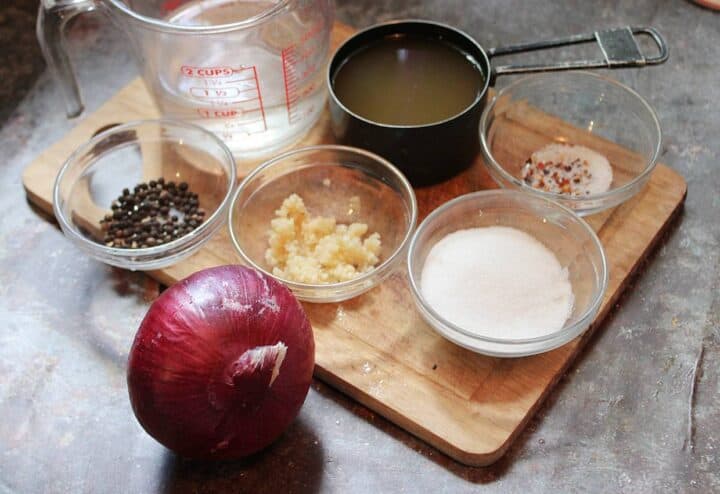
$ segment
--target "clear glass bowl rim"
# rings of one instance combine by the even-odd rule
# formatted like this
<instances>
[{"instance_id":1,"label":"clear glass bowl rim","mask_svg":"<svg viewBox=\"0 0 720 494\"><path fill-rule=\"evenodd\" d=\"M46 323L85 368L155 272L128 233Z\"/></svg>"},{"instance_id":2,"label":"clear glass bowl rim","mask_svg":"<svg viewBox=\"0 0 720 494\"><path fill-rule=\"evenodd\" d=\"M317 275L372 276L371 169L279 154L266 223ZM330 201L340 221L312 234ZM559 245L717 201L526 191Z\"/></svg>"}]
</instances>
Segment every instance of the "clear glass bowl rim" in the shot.
<instances>
[{"instance_id":1,"label":"clear glass bowl rim","mask_svg":"<svg viewBox=\"0 0 720 494\"><path fill-rule=\"evenodd\" d=\"M373 278L393 265L408 244L414 232L418 214L418 208L414 190L405 176L393 165L387 160L372 152L359 148L349 146L329 144L320 144L293 149L279 155L261 164L243 179L234 194L228 212L228 225L229 235L235 249L242 259L252 267L267 275L279 280L293 290L315 290L319 291L351 288ZM360 155L380 163L399 180L411 199L410 204L410 216L409 226L403 238L391 255L380 264L370 271L353 279L341 282L324 284L312 284L296 282L279 277L266 270L251 259L240 246L233 225L233 215L236 208L236 203L242 191L260 174L284 160L295 155L310 153L319 151L341 151Z\"/></svg>"},{"instance_id":2,"label":"clear glass bowl rim","mask_svg":"<svg viewBox=\"0 0 720 494\"><path fill-rule=\"evenodd\" d=\"M88 246L92 250L103 252L108 255L126 259L132 263L134 258L141 263L145 262L144 257L153 257L177 249L182 249L192 246L197 239L203 239L206 234L220 226L219 219L223 214L232 196L236 179L236 165L233 155L221 139L214 134L199 126L190 123L169 119L151 119L147 120L136 120L112 127L96 135L77 148L66 160L58 173L53 188L53 210L62 230L74 240ZM179 127L201 132L216 142L230 163L230 177L228 177L228 189L219 205L210 217L193 231L173 241L153 247L130 249L126 249L111 247L90 240L79 232L60 208L60 185L66 173L79 157L85 154L99 143L110 137L147 124L162 126Z\"/></svg>"},{"instance_id":3,"label":"clear glass bowl rim","mask_svg":"<svg viewBox=\"0 0 720 494\"><path fill-rule=\"evenodd\" d=\"M546 73L529 75L519 79L497 91L493 98L486 106L481 116L479 128L481 147L486 165L501 175L503 179L524 190L541 197L570 204L619 197L645 179L654 169L661 151L663 136L659 120L655 111L643 97L633 89L609 77L587 71L578 70L568 74ZM657 142L652 157L648 161L644 170L629 182L619 187L611 189L602 193L578 197L570 196L539 190L526 184L506 171L502 165L496 161L491 152L486 133L488 119L500 97L520 86L536 81L560 77L575 77L573 76L588 77L616 87L634 97L649 114L654 125L657 137ZM499 183L500 186L505 187L504 183Z\"/></svg>"},{"instance_id":4,"label":"clear glass bowl rim","mask_svg":"<svg viewBox=\"0 0 720 494\"><path fill-rule=\"evenodd\" d=\"M447 328L479 342L485 342L506 345L523 345L533 343L551 342L574 336L580 333L591 323L589 319L596 314L602 302L608 283L608 271L606 253L597 235L588 223L568 208L554 201L544 198L531 196L521 191L501 189L478 191L462 195L445 203L430 213L417 228L410 242L407 258L408 277L411 291L416 301L420 303L422 309ZM541 201L556 209L564 216L579 224L588 235L600 255L600 262L601 277L600 288L595 295L592 301L574 324L565 327L557 332L533 338L493 338L472 333L456 325L439 315L424 298L413 273L414 262L413 254L417 247L418 240L421 234L434 220L445 212L462 203L478 199L498 197L502 196L515 196L523 201Z\"/></svg>"}]
</instances>

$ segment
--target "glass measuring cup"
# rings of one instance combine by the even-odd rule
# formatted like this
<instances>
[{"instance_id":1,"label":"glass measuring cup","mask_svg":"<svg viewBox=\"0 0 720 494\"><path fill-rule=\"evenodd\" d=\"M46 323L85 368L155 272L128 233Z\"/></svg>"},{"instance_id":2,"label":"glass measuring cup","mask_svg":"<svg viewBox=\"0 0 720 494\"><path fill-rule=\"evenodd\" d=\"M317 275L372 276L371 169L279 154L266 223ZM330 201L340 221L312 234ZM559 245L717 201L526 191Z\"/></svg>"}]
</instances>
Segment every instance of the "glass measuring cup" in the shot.
<instances>
[{"instance_id":1,"label":"glass measuring cup","mask_svg":"<svg viewBox=\"0 0 720 494\"><path fill-rule=\"evenodd\" d=\"M71 62L63 44L63 30L68 21L80 13L102 10L128 35L145 83L164 116L198 124L216 133L235 154L246 156L268 153L301 137L319 117L326 97L323 75L334 14L333 0L42 0L37 23L37 34L48 65L63 89L69 117L78 116L84 108Z\"/></svg>"}]
</instances>

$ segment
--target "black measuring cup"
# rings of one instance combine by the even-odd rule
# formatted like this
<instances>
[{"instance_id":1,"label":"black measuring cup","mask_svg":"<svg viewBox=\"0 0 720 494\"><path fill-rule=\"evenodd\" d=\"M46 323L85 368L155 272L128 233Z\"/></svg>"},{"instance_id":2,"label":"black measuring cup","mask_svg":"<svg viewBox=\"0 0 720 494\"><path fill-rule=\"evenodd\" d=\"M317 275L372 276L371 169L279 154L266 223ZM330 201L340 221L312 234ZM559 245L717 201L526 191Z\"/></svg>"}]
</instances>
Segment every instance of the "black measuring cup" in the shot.
<instances>
[{"instance_id":1,"label":"black measuring cup","mask_svg":"<svg viewBox=\"0 0 720 494\"><path fill-rule=\"evenodd\" d=\"M662 63L668 59L667 45L661 34L652 27L626 27L599 31L552 40L526 43L504 47L485 49L466 33L445 24L422 20L401 20L375 25L357 33L342 44L334 54L328 67L327 80L330 97L330 110L333 133L340 142L372 151L384 157L400 168L414 186L430 185L447 179L471 165L480 150L479 133L479 121L487 99L488 89L499 75L579 69L637 67ZM483 75L482 87L478 87L476 99L461 112L445 120L418 125L392 125L370 120L359 115L345 106L334 90L333 81L340 67L362 49L382 39L400 36L419 36L451 45L472 58ZM570 61L548 65L540 64L492 66L491 57L588 42L596 41L603 55L603 59ZM655 56L645 57L640 48L634 34L649 35L660 51Z\"/></svg>"}]
</instances>

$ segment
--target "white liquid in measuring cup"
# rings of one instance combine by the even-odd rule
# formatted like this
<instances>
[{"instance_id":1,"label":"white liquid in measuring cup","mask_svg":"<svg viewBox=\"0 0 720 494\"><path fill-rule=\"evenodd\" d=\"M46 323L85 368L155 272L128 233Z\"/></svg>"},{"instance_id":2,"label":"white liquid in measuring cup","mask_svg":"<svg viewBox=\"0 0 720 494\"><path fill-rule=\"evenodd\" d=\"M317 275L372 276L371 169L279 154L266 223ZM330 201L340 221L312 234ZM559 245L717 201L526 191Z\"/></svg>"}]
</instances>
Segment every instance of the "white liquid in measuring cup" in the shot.
<instances>
[{"instance_id":1,"label":"white liquid in measuring cup","mask_svg":"<svg viewBox=\"0 0 720 494\"><path fill-rule=\"evenodd\" d=\"M322 13L294 12L278 14L265 23L250 28L234 30L227 33L177 36L165 46L154 48L162 51L158 57L159 86L154 91L163 114L201 125L219 135L237 156L254 156L268 153L301 137L318 118L323 107L326 94L322 74L328 49ZM186 4L166 19L171 23L185 25L214 25L227 24L247 19L273 7L276 3L238 0L198 0Z\"/></svg>"}]
</instances>

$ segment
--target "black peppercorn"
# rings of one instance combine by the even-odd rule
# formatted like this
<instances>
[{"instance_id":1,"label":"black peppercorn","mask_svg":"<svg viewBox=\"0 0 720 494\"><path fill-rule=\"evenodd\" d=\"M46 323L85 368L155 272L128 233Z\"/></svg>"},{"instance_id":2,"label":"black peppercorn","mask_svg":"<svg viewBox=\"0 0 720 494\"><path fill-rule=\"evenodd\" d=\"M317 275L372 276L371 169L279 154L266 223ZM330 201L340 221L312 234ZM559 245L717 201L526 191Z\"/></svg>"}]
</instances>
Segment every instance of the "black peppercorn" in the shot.
<instances>
[{"instance_id":1,"label":"black peppercorn","mask_svg":"<svg viewBox=\"0 0 720 494\"><path fill-rule=\"evenodd\" d=\"M145 248L170 242L192 231L202 223L206 213L200 208L198 195L190 190L187 182L182 182L178 185L160 178L137 184L132 189L124 188L121 195L111 203L111 211L100 220L100 225L103 232L102 240L105 245L118 248Z\"/></svg>"}]
</instances>

